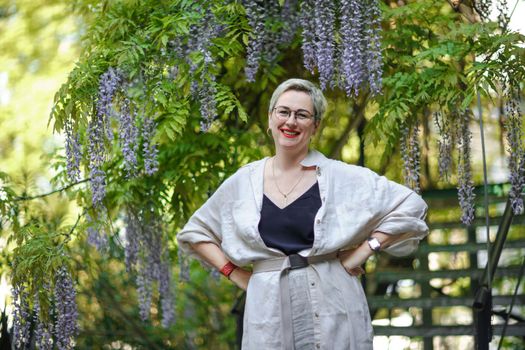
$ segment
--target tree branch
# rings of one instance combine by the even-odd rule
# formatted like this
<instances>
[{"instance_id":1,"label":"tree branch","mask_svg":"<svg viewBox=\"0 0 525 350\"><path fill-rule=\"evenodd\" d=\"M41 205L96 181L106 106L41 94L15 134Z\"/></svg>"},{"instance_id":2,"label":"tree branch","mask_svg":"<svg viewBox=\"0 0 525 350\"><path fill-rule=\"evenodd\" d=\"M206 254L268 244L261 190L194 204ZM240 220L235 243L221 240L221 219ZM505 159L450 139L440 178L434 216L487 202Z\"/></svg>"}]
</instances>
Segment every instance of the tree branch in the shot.
<instances>
[{"instance_id":1,"label":"tree branch","mask_svg":"<svg viewBox=\"0 0 525 350\"><path fill-rule=\"evenodd\" d=\"M342 149L347 142L350 134L352 130L356 129L364 120L364 110L367 103L369 94L367 92L360 100L356 99L352 107L352 113L356 118L349 122L339 139L330 152L330 157L338 159L340 158Z\"/></svg>"},{"instance_id":2,"label":"tree branch","mask_svg":"<svg viewBox=\"0 0 525 350\"><path fill-rule=\"evenodd\" d=\"M33 196L21 196L13 198L12 202L25 201L46 197L56 193L64 191L79 184L84 183L90 180L92 178L86 178L70 184L61 188L45 193Z\"/></svg>"},{"instance_id":3,"label":"tree branch","mask_svg":"<svg viewBox=\"0 0 525 350\"><path fill-rule=\"evenodd\" d=\"M455 11L460 13L471 23L476 23L481 22L481 18L480 16L475 9L473 4L469 1L455 0L447 0L447 1Z\"/></svg>"}]
</instances>

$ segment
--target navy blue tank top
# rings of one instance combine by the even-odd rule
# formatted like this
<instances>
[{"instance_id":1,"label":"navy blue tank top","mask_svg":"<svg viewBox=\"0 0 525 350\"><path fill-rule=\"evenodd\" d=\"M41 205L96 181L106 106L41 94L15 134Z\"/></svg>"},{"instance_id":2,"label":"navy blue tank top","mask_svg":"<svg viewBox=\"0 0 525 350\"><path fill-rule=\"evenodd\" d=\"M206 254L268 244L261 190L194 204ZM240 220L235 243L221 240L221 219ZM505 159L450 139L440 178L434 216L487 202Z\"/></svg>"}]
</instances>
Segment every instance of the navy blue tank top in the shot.
<instances>
[{"instance_id":1,"label":"navy blue tank top","mask_svg":"<svg viewBox=\"0 0 525 350\"><path fill-rule=\"evenodd\" d=\"M289 205L282 209L277 206L265 195L263 197L263 202L260 221L258 227L260 235L267 247L275 248L280 250L287 255L297 253L302 250L312 247L314 240L314 223L315 215L322 205L317 181L311 188Z\"/></svg>"}]
</instances>

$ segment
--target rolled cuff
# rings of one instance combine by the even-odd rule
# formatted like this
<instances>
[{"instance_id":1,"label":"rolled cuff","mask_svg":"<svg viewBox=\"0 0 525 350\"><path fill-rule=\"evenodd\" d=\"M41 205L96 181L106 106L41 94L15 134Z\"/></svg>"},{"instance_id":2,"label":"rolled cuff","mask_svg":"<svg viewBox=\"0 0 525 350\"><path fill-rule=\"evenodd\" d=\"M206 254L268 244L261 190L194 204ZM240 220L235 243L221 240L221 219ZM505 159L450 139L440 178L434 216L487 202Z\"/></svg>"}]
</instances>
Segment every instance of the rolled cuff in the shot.
<instances>
[{"instance_id":1,"label":"rolled cuff","mask_svg":"<svg viewBox=\"0 0 525 350\"><path fill-rule=\"evenodd\" d=\"M413 252L417 250L419 243L428 233L428 227L423 219L411 218L408 223L406 218L390 218L388 221L383 223L374 230L390 235L402 235L403 237L398 241L383 250L385 252L394 256L404 256L412 254Z\"/></svg>"}]
</instances>

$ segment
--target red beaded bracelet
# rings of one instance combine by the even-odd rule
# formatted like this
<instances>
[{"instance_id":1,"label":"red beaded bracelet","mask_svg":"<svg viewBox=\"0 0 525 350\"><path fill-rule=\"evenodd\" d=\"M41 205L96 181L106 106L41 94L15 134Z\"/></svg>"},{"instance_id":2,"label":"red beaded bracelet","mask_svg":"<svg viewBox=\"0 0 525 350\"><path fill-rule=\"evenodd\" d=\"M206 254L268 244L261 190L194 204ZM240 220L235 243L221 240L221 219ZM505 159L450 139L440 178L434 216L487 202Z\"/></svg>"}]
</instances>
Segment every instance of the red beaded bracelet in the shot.
<instances>
[{"instance_id":1,"label":"red beaded bracelet","mask_svg":"<svg viewBox=\"0 0 525 350\"><path fill-rule=\"evenodd\" d=\"M237 266L231 262L227 262L220 270L221 275L222 274L229 279L230 274L235 270L238 266Z\"/></svg>"}]
</instances>

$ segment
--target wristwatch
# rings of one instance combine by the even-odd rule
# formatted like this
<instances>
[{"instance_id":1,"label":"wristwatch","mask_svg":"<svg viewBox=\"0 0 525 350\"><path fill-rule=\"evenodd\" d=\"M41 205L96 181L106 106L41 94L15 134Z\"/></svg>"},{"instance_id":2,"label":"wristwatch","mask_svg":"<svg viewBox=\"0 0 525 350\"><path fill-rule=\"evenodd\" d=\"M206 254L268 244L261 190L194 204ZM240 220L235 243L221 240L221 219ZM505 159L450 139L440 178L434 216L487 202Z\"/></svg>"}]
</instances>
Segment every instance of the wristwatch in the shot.
<instances>
[{"instance_id":1,"label":"wristwatch","mask_svg":"<svg viewBox=\"0 0 525 350\"><path fill-rule=\"evenodd\" d=\"M379 252L381 248L381 243L377 238L373 237L369 237L367 241L369 246L371 250L375 252Z\"/></svg>"}]
</instances>

